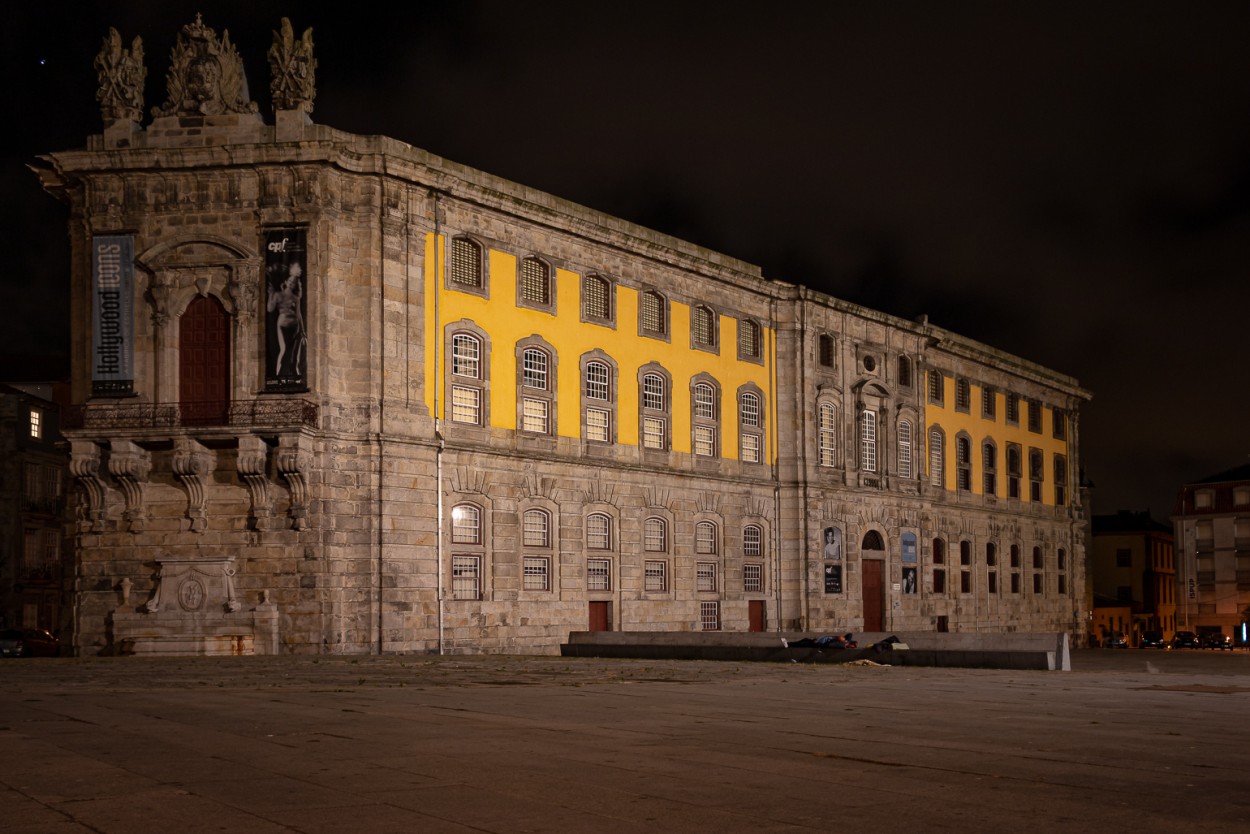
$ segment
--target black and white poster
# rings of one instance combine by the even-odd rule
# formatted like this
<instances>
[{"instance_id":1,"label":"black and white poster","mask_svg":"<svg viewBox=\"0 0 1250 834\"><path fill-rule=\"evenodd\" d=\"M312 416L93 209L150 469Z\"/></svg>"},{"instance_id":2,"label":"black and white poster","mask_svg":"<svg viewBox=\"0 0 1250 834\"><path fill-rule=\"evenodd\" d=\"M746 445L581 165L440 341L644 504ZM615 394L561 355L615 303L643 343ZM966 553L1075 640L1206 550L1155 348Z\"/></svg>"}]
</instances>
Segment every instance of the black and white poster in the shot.
<instances>
[{"instance_id":1,"label":"black and white poster","mask_svg":"<svg viewBox=\"0 0 1250 834\"><path fill-rule=\"evenodd\" d=\"M826 527L823 533L823 559L830 561L841 561L842 557L842 533L840 529L836 527Z\"/></svg>"},{"instance_id":2,"label":"black and white poster","mask_svg":"<svg viewBox=\"0 0 1250 834\"><path fill-rule=\"evenodd\" d=\"M824 569L825 594L842 594L842 566L839 564L825 564Z\"/></svg>"},{"instance_id":3,"label":"black and white poster","mask_svg":"<svg viewBox=\"0 0 1250 834\"><path fill-rule=\"evenodd\" d=\"M92 241L92 293L93 315L92 394L96 396L126 396L133 392L133 298L134 248L133 237L128 235L96 236Z\"/></svg>"},{"instance_id":4,"label":"black and white poster","mask_svg":"<svg viewBox=\"0 0 1250 834\"><path fill-rule=\"evenodd\" d=\"M904 595L915 594L917 591L917 567L902 567L902 592Z\"/></svg>"},{"instance_id":5,"label":"black and white poster","mask_svg":"<svg viewBox=\"0 0 1250 834\"><path fill-rule=\"evenodd\" d=\"M306 230L301 228L268 229L265 245L266 306L266 350L265 389L274 392L302 392L307 390L307 338L306 323L307 301L307 273Z\"/></svg>"}]
</instances>

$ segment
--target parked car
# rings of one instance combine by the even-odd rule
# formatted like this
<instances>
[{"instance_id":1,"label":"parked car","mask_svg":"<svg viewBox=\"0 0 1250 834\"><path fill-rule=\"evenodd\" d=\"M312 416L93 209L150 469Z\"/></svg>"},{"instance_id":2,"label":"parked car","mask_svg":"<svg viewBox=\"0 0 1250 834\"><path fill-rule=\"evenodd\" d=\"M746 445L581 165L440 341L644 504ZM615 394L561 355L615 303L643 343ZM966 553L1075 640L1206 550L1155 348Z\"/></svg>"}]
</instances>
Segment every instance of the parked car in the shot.
<instances>
[{"instance_id":1,"label":"parked car","mask_svg":"<svg viewBox=\"0 0 1250 834\"><path fill-rule=\"evenodd\" d=\"M1159 631L1148 631L1143 633L1140 641L1139 648L1150 648L1163 649L1167 647L1167 642L1164 638L1163 633Z\"/></svg>"},{"instance_id":2,"label":"parked car","mask_svg":"<svg viewBox=\"0 0 1250 834\"><path fill-rule=\"evenodd\" d=\"M1171 643L1171 648L1175 649L1182 648L1199 648L1199 643L1197 635L1191 631L1179 631L1174 634Z\"/></svg>"},{"instance_id":3,"label":"parked car","mask_svg":"<svg viewBox=\"0 0 1250 834\"><path fill-rule=\"evenodd\" d=\"M1104 648L1123 649L1128 647L1128 644L1123 633L1117 632L1113 632L1108 636L1104 642Z\"/></svg>"},{"instance_id":4,"label":"parked car","mask_svg":"<svg viewBox=\"0 0 1250 834\"><path fill-rule=\"evenodd\" d=\"M0 634L0 657L54 657L59 655L59 638L44 629L5 629Z\"/></svg>"},{"instance_id":5,"label":"parked car","mask_svg":"<svg viewBox=\"0 0 1250 834\"><path fill-rule=\"evenodd\" d=\"M1200 647L1206 649L1231 650L1233 645L1230 638L1218 632L1207 632L1200 635L1199 641Z\"/></svg>"}]
</instances>

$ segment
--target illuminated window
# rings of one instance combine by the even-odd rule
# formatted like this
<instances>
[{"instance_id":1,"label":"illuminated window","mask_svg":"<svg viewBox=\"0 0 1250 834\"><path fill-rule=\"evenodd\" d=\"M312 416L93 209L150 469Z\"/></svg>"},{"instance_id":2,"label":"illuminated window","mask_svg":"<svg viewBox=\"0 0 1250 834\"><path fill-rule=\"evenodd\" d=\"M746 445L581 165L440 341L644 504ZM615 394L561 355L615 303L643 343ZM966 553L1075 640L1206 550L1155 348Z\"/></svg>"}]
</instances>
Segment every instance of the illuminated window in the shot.
<instances>
[{"instance_id":1,"label":"illuminated window","mask_svg":"<svg viewBox=\"0 0 1250 834\"><path fill-rule=\"evenodd\" d=\"M901 479L911 479L913 474L912 465L912 424L905 420L899 423L898 432L898 471Z\"/></svg>"},{"instance_id":2,"label":"illuminated window","mask_svg":"<svg viewBox=\"0 0 1250 834\"><path fill-rule=\"evenodd\" d=\"M877 472L877 413L866 408L861 414L861 468L867 472Z\"/></svg>"},{"instance_id":3,"label":"illuminated window","mask_svg":"<svg viewBox=\"0 0 1250 834\"><path fill-rule=\"evenodd\" d=\"M759 324L751 320L743 319L738 321L738 351L740 359L758 359L761 355L761 337Z\"/></svg>"},{"instance_id":4,"label":"illuminated window","mask_svg":"<svg viewBox=\"0 0 1250 834\"><path fill-rule=\"evenodd\" d=\"M469 238L457 237L452 240L451 257L449 267L451 281L457 284L477 288L483 287L482 252L481 246Z\"/></svg>"},{"instance_id":5,"label":"illuminated window","mask_svg":"<svg viewBox=\"0 0 1250 834\"><path fill-rule=\"evenodd\" d=\"M641 294L641 320L640 325L643 333L658 335L663 335L667 333L666 300L658 292L647 290Z\"/></svg>"},{"instance_id":6,"label":"illuminated window","mask_svg":"<svg viewBox=\"0 0 1250 834\"><path fill-rule=\"evenodd\" d=\"M937 487L944 487L944 435L938 427L930 430L929 441L929 465L930 485Z\"/></svg>"},{"instance_id":7,"label":"illuminated window","mask_svg":"<svg viewBox=\"0 0 1250 834\"><path fill-rule=\"evenodd\" d=\"M522 260L520 273L521 279L521 290L519 294L521 300L531 306L548 307L551 303L550 269L547 264L538 258L528 257Z\"/></svg>"},{"instance_id":8,"label":"illuminated window","mask_svg":"<svg viewBox=\"0 0 1250 834\"><path fill-rule=\"evenodd\" d=\"M481 523L481 511L477 506L470 504L459 504L452 509L452 543L475 544L481 544L482 540Z\"/></svg>"},{"instance_id":9,"label":"illuminated window","mask_svg":"<svg viewBox=\"0 0 1250 834\"><path fill-rule=\"evenodd\" d=\"M610 322L612 318L611 285L607 279L597 275L589 275L584 277L582 282L583 302L583 316L587 319Z\"/></svg>"},{"instance_id":10,"label":"illuminated window","mask_svg":"<svg viewBox=\"0 0 1250 834\"><path fill-rule=\"evenodd\" d=\"M32 408L29 413L30 419L30 437L33 439L42 439L42 412Z\"/></svg>"},{"instance_id":11,"label":"illuminated window","mask_svg":"<svg viewBox=\"0 0 1250 834\"><path fill-rule=\"evenodd\" d=\"M819 417L819 465L832 467L837 465L836 443L837 415L837 409L832 403L821 403Z\"/></svg>"},{"instance_id":12,"label":"illuminated window","mask_svg":"<svg viewBox=\"0 0 1250 834\"><path fill-rule=\"evenodd\" d=\"M716 347L716 331L715 327L716 319L714 312L705 306L699 305L692 308L691 317L692 339L695 346L705 348Z\"/></svg>"}]
</instances>

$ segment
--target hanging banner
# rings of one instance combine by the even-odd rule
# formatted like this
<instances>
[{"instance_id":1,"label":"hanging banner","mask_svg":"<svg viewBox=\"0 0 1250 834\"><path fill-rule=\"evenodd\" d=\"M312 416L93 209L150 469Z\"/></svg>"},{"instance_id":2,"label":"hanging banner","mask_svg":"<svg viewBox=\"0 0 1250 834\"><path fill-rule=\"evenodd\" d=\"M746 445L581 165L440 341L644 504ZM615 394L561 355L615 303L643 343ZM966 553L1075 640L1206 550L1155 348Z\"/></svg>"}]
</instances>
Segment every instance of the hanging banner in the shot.
<instances>
[{"instance_id":1,"label":"hanging banner","mask_svg":"<svg viewBox=\"0 0 1250 834\"><path fill-rule=\"evenodd\" d=\"M93 396L125 396L133 393L133 304L134 248L133 237L128 235L96 236L92 240L92 283L93 317L92 390Z\"/></svg>"},{"instance_id":2,"label":"hanging banner","mask_svg":"<svg viewBox=\"0 0 1250 834\"><path fill-rule=\"evenodd\" d=\"M915 533L904 533L901 538L901 561L905 564L917 564L917 539Z\"/></svg>"},{"instance_id":3,"label":"hanging banner","mask_svg":"<svg viewBox=\"0 0 1250 834\"><path fill-rule=\"evenodd\" d=\"M842 566L839 564L826 564L824 568L824 581L826 594L842 594Z\"/></svg>"},{"instance_id":4,"label":"hanging banner","mask_svg":"<svg viewBox=\"0 0 1250 834\"><path fill-rule=\"evenodd\" d=\"M266 349L265 390L272 392L303 392L307 390L306 273L306 228L268 229L265 241L266 308Z\"/></svg>"}]
</instances>

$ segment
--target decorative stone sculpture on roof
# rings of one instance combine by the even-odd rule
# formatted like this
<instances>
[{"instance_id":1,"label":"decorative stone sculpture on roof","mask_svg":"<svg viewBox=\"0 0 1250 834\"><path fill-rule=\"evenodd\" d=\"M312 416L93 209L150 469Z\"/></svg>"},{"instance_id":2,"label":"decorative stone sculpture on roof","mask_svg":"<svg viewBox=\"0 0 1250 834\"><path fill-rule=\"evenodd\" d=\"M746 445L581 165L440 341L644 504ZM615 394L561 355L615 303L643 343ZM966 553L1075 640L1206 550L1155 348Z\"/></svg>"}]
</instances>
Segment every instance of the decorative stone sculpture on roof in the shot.
<instances>
[{"instance_id":1,"label":"decorative stone sculpture on roof","mask_svg":"<svg viewBox=\"0 0 1250 834\"><path fill-rule=\"evenodd\" d=\"M164 105L153 109L153 116L194 115L250 114L258 112L257 104L249 99L248 86L241 58L224 29L220 41L212 28L203 25L201 15L197 14L195 23L184 26L171 53L171 64L167 77L168 100Z\"/></svg>"},{"instance_id":2,"label":"decorative stone sculpture on roof","mask_svg":"<svg viewBox=\"0 0 1250 834\"><path fill-rule=\"evenodd\" d=\"M110 27L94 63L98 75L99 85L96 97L101 106L102 118L107 122L123 120L138 121L142 119L144 85L146 77L146 68L143 62L144 56L141 38L135 37L129 50L123 49L121 36L116 28Z\"/></svg>"},{"instance_id":3,"label":"decorative stone sculpture on roof","mask_svg":"<svg viewBox=\"0 0 1250 834\"><path fill-rule=\"evenodd\" d=\"M292 26L288 18L282 17L280 32L274 32L274 41L268 53L268 58L272 73L271 94L275 110L296 110L311 114L315 95L315 71L317 63L313 55L312 27L306 29L299 40L295 39Z\"/></svg>"}]
</instances>

